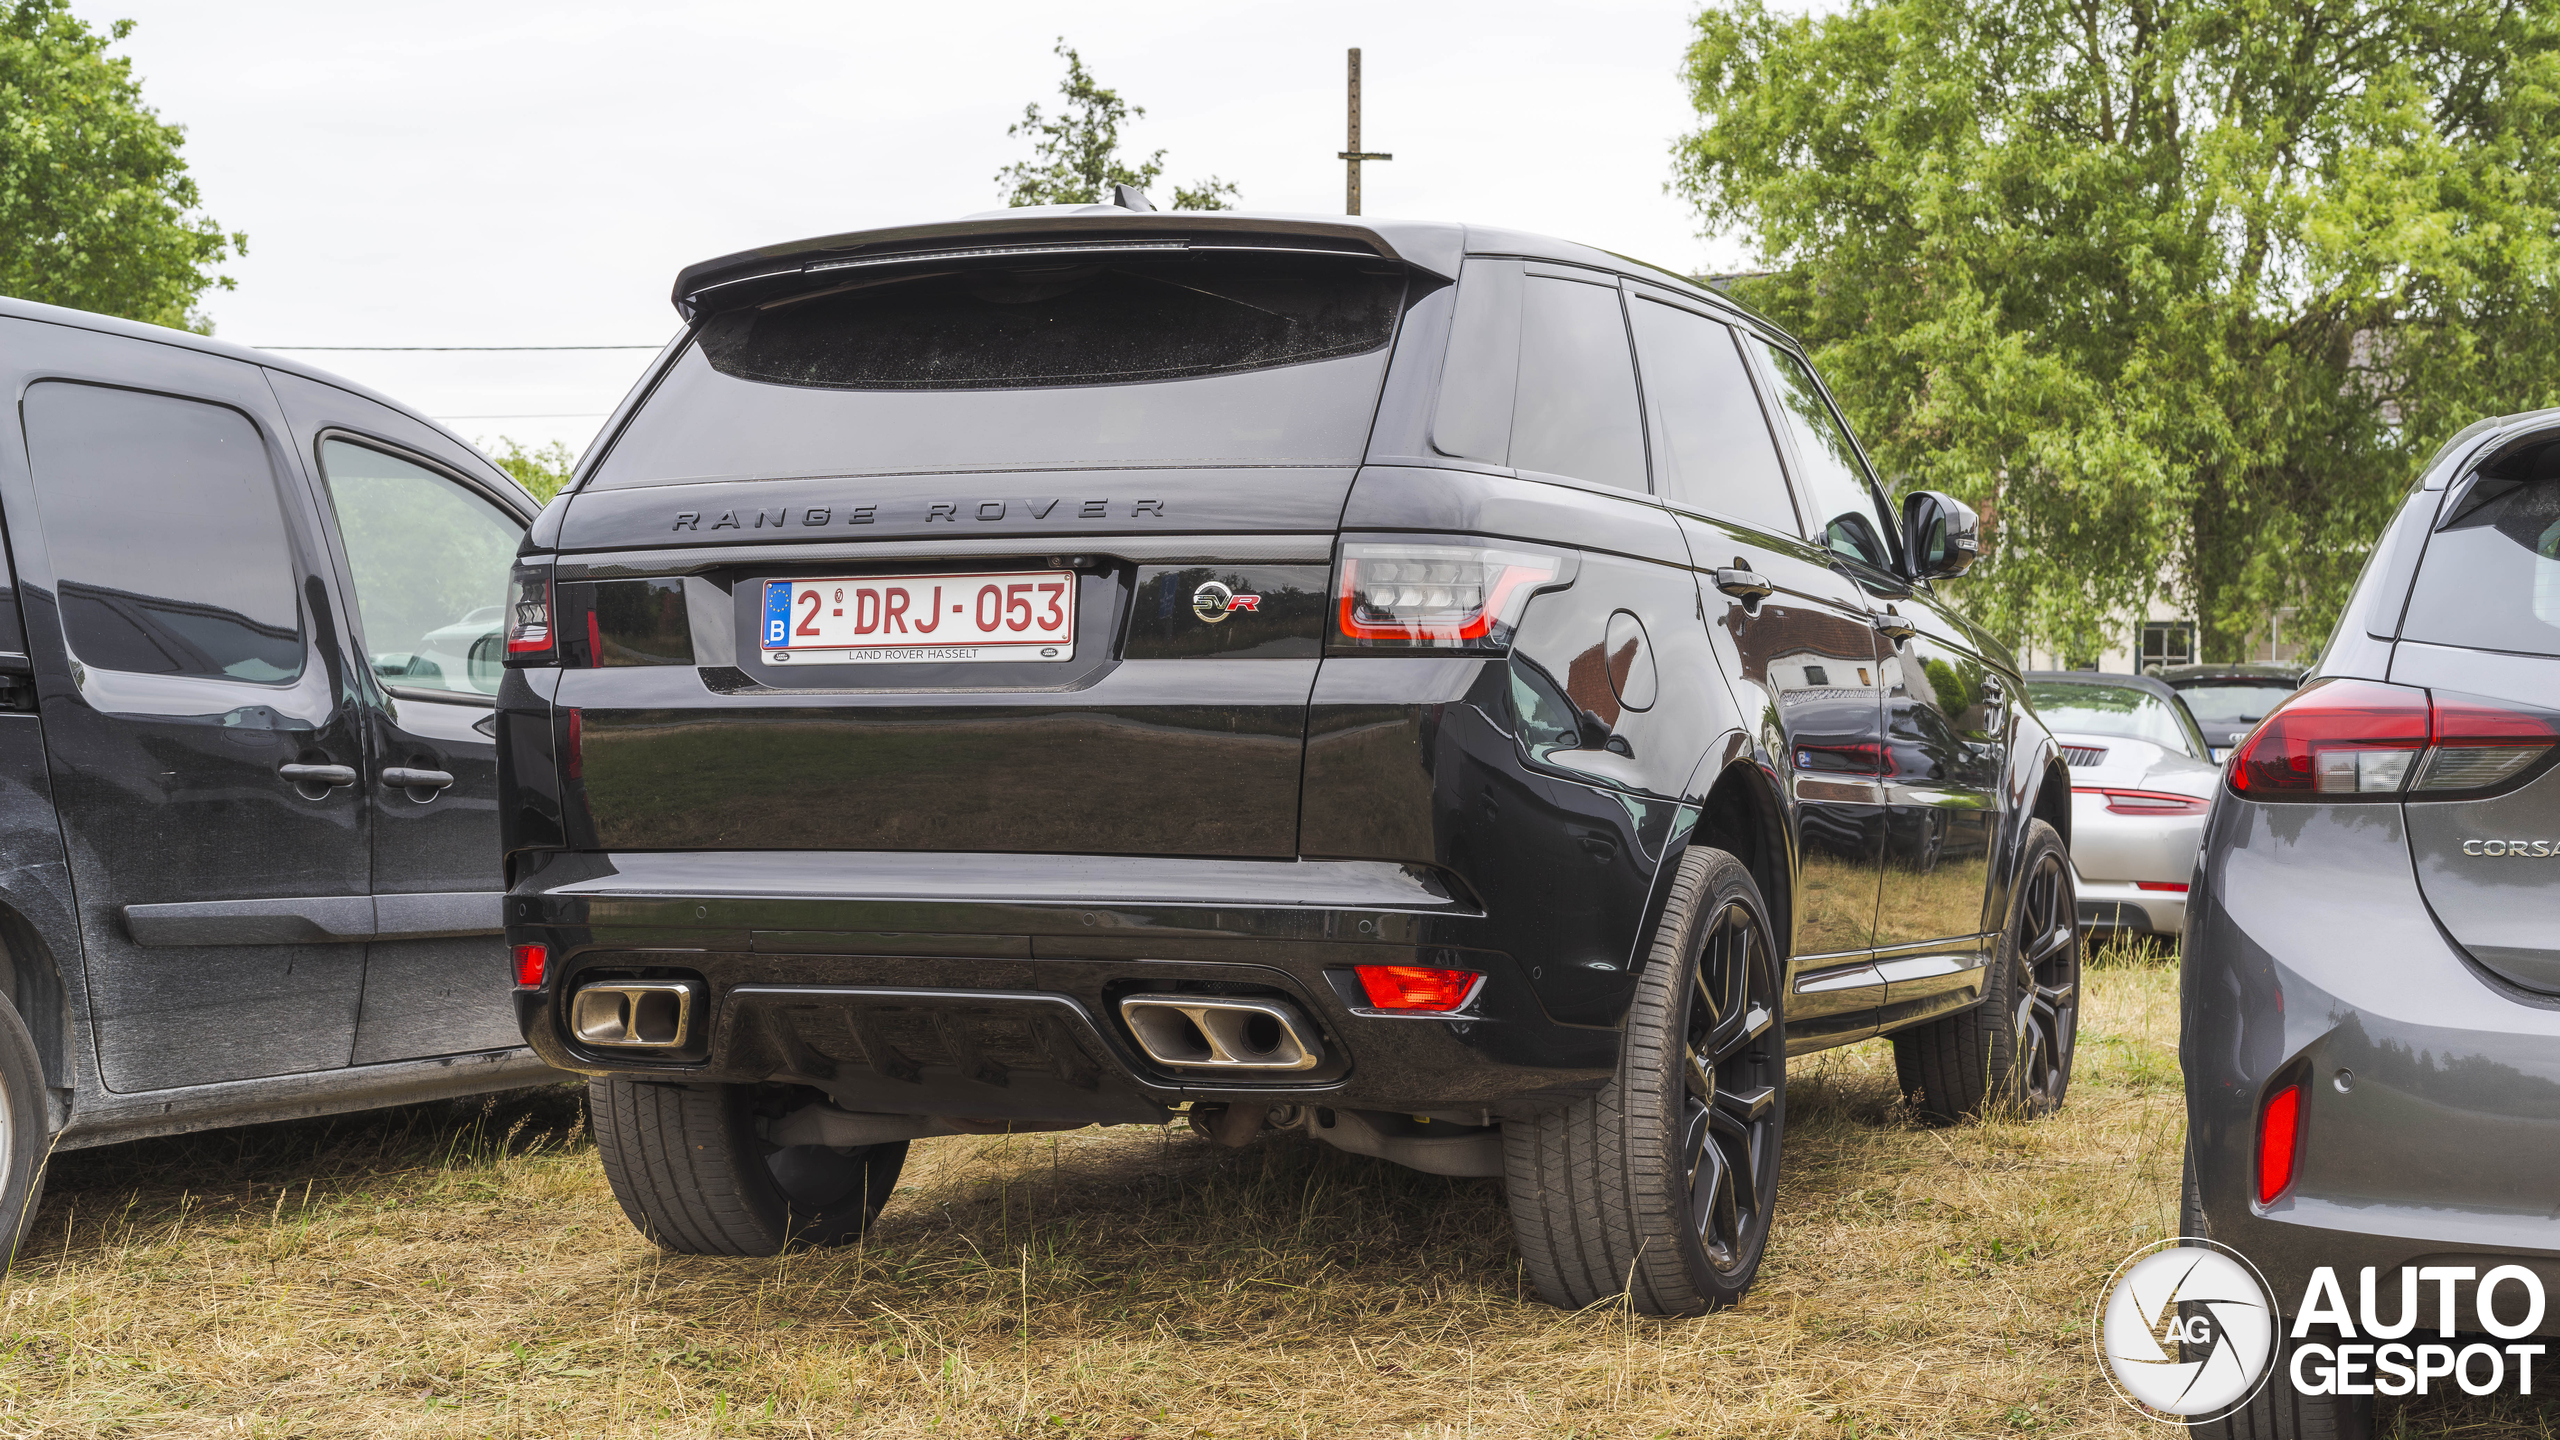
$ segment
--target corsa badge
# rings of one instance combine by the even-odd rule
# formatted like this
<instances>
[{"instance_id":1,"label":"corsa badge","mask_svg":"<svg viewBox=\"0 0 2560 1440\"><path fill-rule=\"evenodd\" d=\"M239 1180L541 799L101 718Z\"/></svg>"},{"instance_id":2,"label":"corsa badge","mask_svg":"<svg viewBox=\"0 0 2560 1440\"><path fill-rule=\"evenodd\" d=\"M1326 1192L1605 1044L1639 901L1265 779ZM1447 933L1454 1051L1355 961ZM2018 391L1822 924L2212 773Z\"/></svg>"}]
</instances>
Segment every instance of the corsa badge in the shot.
<instances>
[{"instance_id":1,"label":"corsa badge","mask_svg":"<svg viewBox=\"0 0 2560 1440\"><path fill-rule=\"evenodd\" d=\"M1192 599L1192 610L1204 623L1220 623L1231 614L1240 611L1258 611L1260 596L1256 594L1237 594L1224 584L1213 580L1204 583L1195 590Z\"/></svg>"}]
</instances>

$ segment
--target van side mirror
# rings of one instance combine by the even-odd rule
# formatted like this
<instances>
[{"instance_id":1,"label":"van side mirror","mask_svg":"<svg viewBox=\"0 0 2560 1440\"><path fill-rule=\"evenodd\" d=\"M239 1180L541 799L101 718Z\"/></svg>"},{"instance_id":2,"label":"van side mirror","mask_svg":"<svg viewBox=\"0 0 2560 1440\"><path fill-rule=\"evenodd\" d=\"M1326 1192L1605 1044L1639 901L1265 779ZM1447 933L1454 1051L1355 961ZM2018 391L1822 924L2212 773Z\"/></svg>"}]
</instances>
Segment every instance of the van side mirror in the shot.
<instances>
[{"instance_id":1,"label":"van side mirror","mask_svg":"<svg viewBox=\"0 0 2560 1440\"><path fill-rule=\"evenodd\" d=\"M1905 546L1914 580L1959 576L1977 560L1980 547L1980 522L1975 510L1946 492L1917 491L1904 498L1902 512Z\"/></svg>"}]
</instances>

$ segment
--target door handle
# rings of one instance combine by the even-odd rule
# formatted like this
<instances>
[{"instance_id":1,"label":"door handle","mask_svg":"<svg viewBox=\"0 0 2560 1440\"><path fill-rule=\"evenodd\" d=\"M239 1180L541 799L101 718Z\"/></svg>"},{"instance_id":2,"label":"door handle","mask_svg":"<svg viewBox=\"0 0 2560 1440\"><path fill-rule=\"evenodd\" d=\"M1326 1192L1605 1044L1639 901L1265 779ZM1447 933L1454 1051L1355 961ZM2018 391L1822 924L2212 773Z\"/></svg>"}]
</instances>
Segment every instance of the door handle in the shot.
<instances>
[{"instance_id":1,"label":"door handle","mask_svg":"<svg viewBox=\"0 0 2560 1440\"><path fill-rule=\"evenodd\" d=\"M307 800L320 800L335 788L355 785L358 777L353 766L335 764L286 763L277 768L279 776L294 783L297 793Z\"/></svg>"},{"instance_id":2,"label":"door handle","mask_svg":"<svg viewBox=\"0 0 2560 1440\"><path fill-rule=\"evenodd\" d=\"M1888 614L1873 617L1874 629L1898 645L1913 638L1917 633L1917 627L1905 618Z\"/></svg>"},{"instance_id":3,"label":"door handle","mask_svg":"<svg viewBox=\"0 0 2560 1440\"><path fill-rule=\"evenodd\" d=\"M1739 568L1719 568L1714 573L1716 588L1724 594L1742 600L1747 608L1774 593L1775 587L1764 577L1752 570Z\"/></svg>"},{"instance_id":4,"label":"door handle","mask_svg":"<svg viewBox=\"0 0 2560 1440\"><path fill-rule=\"evenodd\" d=\"M414 802L423 804L432 801L438 793L454 784L454 776L447 771L402 767L386 767L380 773L381 782L388 788L405 790Z\"/></svg>"}]
</instances>

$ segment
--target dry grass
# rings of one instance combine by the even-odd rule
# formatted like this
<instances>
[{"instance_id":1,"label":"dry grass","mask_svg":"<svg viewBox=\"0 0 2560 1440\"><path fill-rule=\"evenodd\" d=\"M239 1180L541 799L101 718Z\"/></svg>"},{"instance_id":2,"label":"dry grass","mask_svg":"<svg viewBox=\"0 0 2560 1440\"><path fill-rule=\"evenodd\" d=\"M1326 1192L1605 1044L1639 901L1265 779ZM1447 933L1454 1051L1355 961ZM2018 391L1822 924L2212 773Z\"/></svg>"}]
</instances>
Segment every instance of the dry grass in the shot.
<instances>
[{"instance_id":1,"label":"dry grass","mask_svg":"<svg viewBox=\"0 0 2560 1440\"><path fill-rule=\"evenodd\" d=\"M423 1436L427 1435L1808 1436L2166 1435L2110 1397L2086 1338L2097 1285L2124 1253L2172 1229L2181 1138L2171 969L2120 963L2093 971L2078 1084L2059 1120L1921 1129L1893 1098L1889 1050L1873 1043L1798 1062L1778 1233L1759 1287L1741 1310L1687 1324L1551 1311L1525 1299L1496 1183L1437 1179L1295 1143L1230 1152L1175 1132L1117 1131L921 1143L900 1193L864 1248L748 1262L669 1258L633 1236L600 1180L574 1089L159 1141L64 1155L0 1318L0 1432L15 1435ZM2547 1434L2451 1409L2385 1419L2411 1434Z\"/></svg>"}]
</instances>

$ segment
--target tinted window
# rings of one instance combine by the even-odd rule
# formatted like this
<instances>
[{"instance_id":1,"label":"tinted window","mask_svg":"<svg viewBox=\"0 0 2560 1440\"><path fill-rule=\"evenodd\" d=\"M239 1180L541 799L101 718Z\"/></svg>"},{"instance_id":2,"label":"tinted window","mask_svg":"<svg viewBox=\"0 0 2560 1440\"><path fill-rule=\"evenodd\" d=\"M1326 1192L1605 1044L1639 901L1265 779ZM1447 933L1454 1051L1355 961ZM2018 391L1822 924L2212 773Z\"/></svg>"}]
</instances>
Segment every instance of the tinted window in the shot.
<instances>
[{"instance_id":1,"label":"tinted window","mask_svg":"<svg viewBox=\"0 0 2560 1440\"><path fill-rule=\"evenodd\" d=\"M2198 723L2220 727L2254 724L2298 687L2277 679L2255 680L2228 679L2184 684L2175 687Z\"/></svg>"},{"instance_id":2,"label":"tinted window","mask_svg":"<svg viewBox=\"0 0 2560 1440\"><path fill-rule=\"evenodd\" d=\"M1617 288L1531 275L1523 290L1518 381L1513 416L1510 456L1511 466L1640 491L1648 488L1633 367Z\"/></svg>"},{"instance_id":3,"label":"tinted window","mask_svg":"<svg viewBox=\"0 0 2560 1440\"><path fill-rule=\"evenodd\" d=\"M1363 453L1404 288L1401 275L1370 273L1346 261L1224 257L1026 270L980 270L875 282L713 315L600 463L592 488L612 488L686 480L1138 465L1354 465Z\"/></svg>"},{"instance_id":4,"label":"tinted window","mask_svg":"<svg viewBox=\"0 0 2560 1440\"><path fill-rule=\"evenodd\" d=\"M34 486L70 649L84 664L108 670L284 682L298 677L304 664L296 576L268 451L255 427L237 411L206 403L66 382L30 386L23 411Z\"/></svg>"},{"instance_id":5,"label":"tinted window","mask_svg":"<svg viewBox=\"0 0 2560 1440\"><path fill-rule=\"evenodd\" d=\"M1657 492L1675 504L1726 515L1784 535L1801 533L1773 441L1732 328L1691 312L1640 299L1630 307L1653 440L1653 466Z\"/></svg>"},{"instance_id":6,"label":"tinted window","mask_svg":"<svg viewBox=\"0 0 2560 1440\"><path fill-rule=\"evenodd\" d=\"M1791 433L1799 467L1796 478L1818 540L1831 549L1881 569L1893 569L1892 522L1845 431L1802 362L1778 347L1761 342L1778 390L1777 416Z\"/></svg>"},{"instance_id":7,"label":"tinted window","mask_svg":"<svg viewBox=\"0 0 2560 1440\"><path fill-rule=\"evenodd\" d=\"M452 478L379 450L333 439L320 447L322 468L350 566L369 664L387 684L415 689L489 695L496 693L504 664L501 624L508 572L523 529L512 517Z\"/></svg>"},{"instance_id":8,"label":"tinted window","mask_svg":"<svg viewBox=\"0 0 2560 1440\"><path fill-rule=\"evenodd\" d=\"M2140 739L2198 759L2208 758L2204 741L2173 703L2135 687L2063 682L2029 682L2027 689L2031 704L2052 732Z\"/></svg>"},{"instance_id":9,"label":"tinted window","mask_svg":"<svg viewBox=\"0 0 2560 1440\"><path fill-rule=\"evenodd\" d=\"M2454 500L2449 514L2429 539L2410 597L2401 635L2408 639L2454 646L2560 656L2560 477L2523 479L2483 477Z\"/></svg>"}]
</instances>

